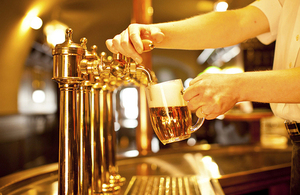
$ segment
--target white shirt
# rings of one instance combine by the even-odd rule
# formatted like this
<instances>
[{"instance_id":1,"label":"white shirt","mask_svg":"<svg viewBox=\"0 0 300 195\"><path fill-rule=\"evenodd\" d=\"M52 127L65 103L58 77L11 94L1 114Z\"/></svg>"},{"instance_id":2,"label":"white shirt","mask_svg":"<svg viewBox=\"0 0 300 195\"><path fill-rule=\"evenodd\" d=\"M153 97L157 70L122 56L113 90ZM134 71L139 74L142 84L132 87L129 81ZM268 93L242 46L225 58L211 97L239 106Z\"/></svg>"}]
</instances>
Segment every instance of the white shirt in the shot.
<instances>
[{"instance_id":1,"label":"white shirt","mask_svg":"<svg viewBox=\"0 0 300 195\"><path fill-rule=\"evenodd\" d=\"M300 66L300 57L299 53L300 41L300 0L258 0L251 4L252 5L258 7L265 14L268 19L270 27L270 32L260 35L257 37L262 43L267 44L271 43L276 39L275 55L274 59L273 70L279 70L292 68ZM300 122L300 104L293 104L275 103L271 103L271 108L275 115L286 120ZM283 94L285 89L282 89ZM300 96L299 101L300 103ZM299 77L300 80L300 74Z\"/></svg>"}]
</instances>

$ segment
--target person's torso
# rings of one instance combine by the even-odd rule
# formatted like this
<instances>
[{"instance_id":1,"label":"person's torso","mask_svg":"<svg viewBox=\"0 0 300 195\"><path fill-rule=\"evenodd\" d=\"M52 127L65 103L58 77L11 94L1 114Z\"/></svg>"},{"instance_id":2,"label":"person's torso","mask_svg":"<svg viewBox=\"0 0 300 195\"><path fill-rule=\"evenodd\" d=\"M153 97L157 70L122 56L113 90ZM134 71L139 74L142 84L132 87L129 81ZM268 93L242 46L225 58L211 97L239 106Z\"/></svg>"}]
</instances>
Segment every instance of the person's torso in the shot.
<instances>
[{"instance_id":1,"label":"person's torso","mask_svg":"<svg viewBox=\"0 0 300 195\"><path fill-rule=\"evenodd\" d=\"M283 7L279 23L277 36L273 70L279 70L291 68L298 67L300 66L300 57L299 53L300 43L300 0L284 0ZM300 104L292 104L272 103L271 107L275 115L276 115L286 120L288 120L300 122ZM283 94L285 89L282 89ZM299 101L300 103L300 96ZM300 80L300 74L299 77Z\"/></svg>"}]
</instances>

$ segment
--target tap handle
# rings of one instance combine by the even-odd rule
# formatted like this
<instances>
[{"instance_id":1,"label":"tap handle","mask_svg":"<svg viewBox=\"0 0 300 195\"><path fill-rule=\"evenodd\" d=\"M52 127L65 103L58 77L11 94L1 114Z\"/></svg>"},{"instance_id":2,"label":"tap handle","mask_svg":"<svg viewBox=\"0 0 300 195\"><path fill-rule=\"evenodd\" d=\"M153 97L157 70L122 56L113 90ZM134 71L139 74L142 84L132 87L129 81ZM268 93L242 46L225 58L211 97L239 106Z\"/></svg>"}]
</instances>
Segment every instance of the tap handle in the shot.
<instances>
[{"instance_id":1,"label":"tap handle","mask_svg":"<svg viewBox=\"0 0 300 195\"><path fill-rule=\"evenodd\" d=\"M147 39L143 39L145 40L142 40L144 50L143 51L143 52L147 52L151 51L154 47L154 45L152 41ZM122 63L130 62L130 58L127 57L120 53L115 54L113 55L115 60Z\"/></svg>"},{"instance_id":2,"label":"tap handle","mask_svg":"<svg viewBox=\"0 0 300 195\"><path fill-rule=\"evenodd\" d=\"M83 49L87 50L87 38L84 37L80 39L81 47L82 45Z\"/></svg>"},{"instance_id":3,"label":"tap handle","mask_svg":"<svg viewBox=\"0 0 300 195\"><path fill-rule=\"evenodd\" d=\"M101 52L100 56L102 61L103 61L107 58L107 54L105 52Z\"/></svg>"},{"instance_id":4,"label":"tap handle","mask_svg":"<svg viewBox=\"0 0 300 195\"><path fill-rule=\"evenodd\" d=\"M66 31L66 35L65 33L66 39L67 40L72 41L73 31L71 28L67 28Z\"/></svg>"},{"instance_id":5,"label":"tap handle","mask_svg":"<svg viewBox=\"0 0 300 195\"><path fill-rule=\"evenodd\" d=\"M152 50L153 48L154 50L154 45L152 41L147 39L143 39L145 40L142 40L144 50L142 51L144 52L148 52Z\"/></svg>"},{"instance_id":6,"label":"tap handle","mask_svg":"<svg viewBox=\"0 0 300 195\"><path fill-rule=\"evenodd\" d=\"M97 51L98 47L95 45L94 45L90 48L92 49L92 53L95 55L97 55Z\"/></svg>"}]
</instances>

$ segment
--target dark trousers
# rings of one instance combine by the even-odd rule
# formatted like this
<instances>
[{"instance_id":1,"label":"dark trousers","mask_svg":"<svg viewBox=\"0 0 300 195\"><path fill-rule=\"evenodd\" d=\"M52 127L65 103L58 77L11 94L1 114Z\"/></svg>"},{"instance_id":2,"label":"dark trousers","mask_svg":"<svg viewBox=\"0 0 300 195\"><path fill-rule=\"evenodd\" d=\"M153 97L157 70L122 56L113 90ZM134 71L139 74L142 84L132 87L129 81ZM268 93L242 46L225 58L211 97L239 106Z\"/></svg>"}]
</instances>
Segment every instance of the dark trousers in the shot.
<instances>
[{"instance_id":1,"label":"dark trousers","mask_svg":"<svg viewBox=\"0 0 300 195\"><path fill-rule=\"evenodd\" d=\"M291 178L290 187L290 194L293 195L300 195L300 142L293 142L292 160Z\"/></svg>"}]
</instances>

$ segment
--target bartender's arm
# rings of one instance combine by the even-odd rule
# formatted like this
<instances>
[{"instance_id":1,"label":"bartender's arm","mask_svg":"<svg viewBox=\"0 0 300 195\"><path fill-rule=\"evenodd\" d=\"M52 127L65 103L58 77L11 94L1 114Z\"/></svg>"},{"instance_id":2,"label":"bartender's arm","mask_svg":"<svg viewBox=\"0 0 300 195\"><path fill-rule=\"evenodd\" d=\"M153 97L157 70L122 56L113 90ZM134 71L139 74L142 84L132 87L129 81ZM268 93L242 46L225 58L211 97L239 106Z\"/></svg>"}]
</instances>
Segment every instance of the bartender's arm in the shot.
<instances>
[{"instance_id":1,"label":"bartender's arm","mask_svg":"<svg viewBox=\"0 0 300 195\"><path fill-rule=\"evenodd\" d=\"M184 99L188 102L189 109L196 111L196 115L199 117L204 117L207 119L213 119L226 112L232 108L237 102L246 101L250 101L270 103L300 103L300 67L282 70L263 71L257 72L248 72L237 74L203 74L197 77L191 82L184 95Z\"/></svg>"},{"instance_id":2,"label":"bartender's arm","mask_svg":"<svg viewBox=\"0 0 300 195\"><path fill-rule=\"evenodd\" d=\"M175 22L147 25L132 25L120 34L107 41L107 47L114 53L120 52L125 55L133 58L138 62L142 61L140 54L143 48L141 39L149 39L153 41L156 47L161 48L188 49L199 49L223 47L236 44L248 39L269 31L269 24L267 19L263 13L257 7L249 6L241 9L223 12L214 12ZM231 109L237 102L244 101L253 101L273 103L278 103L282 102L289 103L300 103L300 87L299 83L300 67L287 70L268 71L258 72L249 72L233 75L217 74L203 74L192 81L184 96L185 100L189 101L188 105L190 109L196 111L197 117L204 117L207 119L213 119Z\"/></svg>"},{"instance_id":3,"label":"bartender's arm","mask_svg":"<svg viewBox=\"0 0 300 195\"><path fill-rule=\"evenodd\" d=\"M252 6L248 6L244 8L223 12L213 12L179 21L147 25L135 24L129 25L129 27L121 33L117 35L112 39L107 40L106 44L109 50L114 53L121 53L124 55L132 58L140 64L142 61L141 54L143 50L142 39L148 39L152 40L156 48L185 49L199 49L225 47L236 44L248 39L269 31L269 26L268 21L264 14L257 8Z\"/></svg>"}]
</instances>

